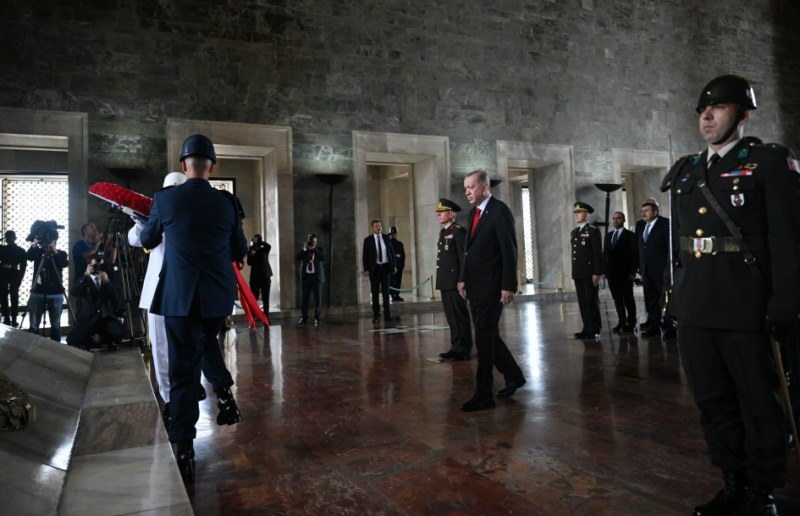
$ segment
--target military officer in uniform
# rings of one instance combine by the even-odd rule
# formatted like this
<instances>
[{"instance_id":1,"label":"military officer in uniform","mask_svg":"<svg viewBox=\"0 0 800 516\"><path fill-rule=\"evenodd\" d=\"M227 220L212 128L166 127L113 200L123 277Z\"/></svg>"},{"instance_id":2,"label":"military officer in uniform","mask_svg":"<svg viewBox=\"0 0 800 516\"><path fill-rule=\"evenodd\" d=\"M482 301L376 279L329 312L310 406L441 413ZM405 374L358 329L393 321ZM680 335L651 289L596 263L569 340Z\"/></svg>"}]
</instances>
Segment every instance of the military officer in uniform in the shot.
<instances>
[{"instance_id":1,"label":"military officer in uniform","mask_svg":"<svg viewBox=\"0 0 800 516\"><path fill-rule=\"evenodd\" d=\"M455 223L456 213L462 210L460 206L451 200L441 197L435 211L437 219L442 227L438 241L437 267L435 288L441 291L443 306L451 334L451 346L448 351L440 354L441 358L456 360L466 360L470 358L473 344L469 314L465 300L459 294L457 285L463 266L466 236L466 229Z\"/></svg>"},{"instance_id":2,"label":"military officer in uniform","mask_svg":"<svg viewBox=\"0 0 800 516\"><path fill-rule=\"evenodd\" d=\"M394 301L405 301L400 295L400 291L405 261L405 252L403 243L398 240L397 239L398 230L396 226L391 226L389 234L389 238L395 255L395 260L396 272L393 273L390 280L391 299Z\"/></svg>"},{"instance_id":3,"label":"military officer in uniform","mask_svg":"<svg viewBox=\"0 0 800 516\"><path fill-rule=\"evenodd\" d=\"M666 177L661 189L671 190L672 220L673 292L667 309L678 322L678 342L685 373L701 415L701 424L713 463L721 470L725 486L712 500L695 508L694 515L777 515L772 490L785 484L787 451L784 416L770 344L770 335L780 340L797 321L800 310L800 234L797 229L796 211L800 195L797 164L790 150L780 146L755 144L742 139L744 127L757 103L751 86L742 76L726 75L715 78L702 90L697 106L700 133L709 146L705 151L678 159Z\"/></svg>"},{"instance_id":4,"label":"military officer in uniform","mask_svg":"<svg viewBox=\"0 0 800 516\"><path fill-rule=\"evenodd\" d=\"M589 223L588 218L595 211L588 203L578 201L574 204L573 211L576 226L571 233L572 261L572 277L574 281L578 299L583 326L582 330L574 335L576 339L594 339L601 332L601 321L599 308L598 289L599 278L602 273L602 242L600 231Z\"/></svg>"}]
</instances>

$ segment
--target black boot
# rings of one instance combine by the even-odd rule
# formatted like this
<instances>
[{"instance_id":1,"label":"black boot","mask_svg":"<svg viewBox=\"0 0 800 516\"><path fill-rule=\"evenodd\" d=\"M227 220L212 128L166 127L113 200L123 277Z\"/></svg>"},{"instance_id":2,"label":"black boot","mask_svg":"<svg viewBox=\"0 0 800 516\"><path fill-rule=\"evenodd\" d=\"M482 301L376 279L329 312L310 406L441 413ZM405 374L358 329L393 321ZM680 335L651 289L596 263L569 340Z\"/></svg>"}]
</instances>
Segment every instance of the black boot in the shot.
<instances>
[{"instance_id":1,"label":"black boot","mask_svg":"<svg viewBox=\"0 0 800 516\"><path fill-rule=\"evenodd\" d=\"M179 442L177 446L176 457L179 470L184 483L187 484L193 484L195 480L195 466L193 444L191 440Z\"/></svg>"},{"instance_id":2,"label":"black boot","mask_svg":"<svg viewBox=\"0 0 800 516\"><path fill-rule=\"evenodd\" d=\"M751 486L747 491L743 499L738 507L738 512L734 513L738 516L778 516L777 508L773 497L771 493L771 489L766 489L756 486Z\"/></svg>"},{"instance_id":3,"label":"black boot","mask_svg":"<svg viewBox=\"0 0 800 516\"><path fill-rule=\"evenodd\" d=\"M702 505L695 507L693 512L693 516L729 516L736 513L737 509L747 493L747 478L742 472L725 474L723 478L725 483L724 487L717 494L712 500Z\"/></svg>"},{"instance_id":4,"label":"black boot","mask_svg":"<svg viewBox=\"0 0 800 516\"><path fill-rule=\"evenodd\" d=\"M171 414L169 403L165 403L165 405L162 414L162 418L166 429L169 429L170 424L172 419Z\"/></svg>"},{"instance_id":5,"label":"black boot","mask_svg":"<svg viewBox=\"0 0 800 516\"><path fill-rule=\"evenodd\" d=\"M234 425L242 420L238 407L229 387L225 387L214 391L218 397L218 404L219 412L216 420L218 425Z\"/></svg>"}]
</instances>

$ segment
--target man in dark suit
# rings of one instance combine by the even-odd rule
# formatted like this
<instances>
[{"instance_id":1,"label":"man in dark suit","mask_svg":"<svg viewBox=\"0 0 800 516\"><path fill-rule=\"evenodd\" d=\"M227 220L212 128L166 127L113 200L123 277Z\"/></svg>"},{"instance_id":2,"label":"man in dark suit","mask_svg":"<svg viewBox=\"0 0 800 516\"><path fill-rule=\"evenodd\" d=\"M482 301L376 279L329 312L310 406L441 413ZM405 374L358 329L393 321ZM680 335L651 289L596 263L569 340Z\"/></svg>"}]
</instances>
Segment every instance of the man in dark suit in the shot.
<instances>
[{"instance_id":1,"label":"man in dark suit","mask_svg":"<svg viewBox=\"0 0 800 516\"><path fill-rule=\"evenodd\" d=\"M589 204L579 201L572 207L576 226L571 232L572 264L572 276L576 289L583 327L581 331L574 335L576 339L595 339L599 335L602 326L599 308L598 287L599 279L602 272L602 241L599 230L589 223L588 215L595 211Z\"/></svg>"},{"instance_id":2,"label":"man in dark suit","mask_svg":"<svg viewBox=\"0 0 800 516\"><path fill-rule=\"evenodd\" d=\"M299 275L301 282L302 293L301 310L301 318L298 322L298 326L304 326L307 322L310 297L313 291L315 300L315 310L314 325L319 328L322 302L322 292L325 279L323 262L325 261L325 252L323 248L317 246L317 235L309 234L301 250L297 253L296 258L299 262Z\"/></svg>"},{"instance_id":3,"label":"man in dark suit","mask_svg":"<svg viewBox=\"0 0 800 516\"><path fill-rule=\"evenodd\" d=\"M390 282L391 298L394 301L405 301L400 295L400 290L402 281L402 277L405 264L405 259L406 257L403 243L397 239L398 230L396 226L392 226L390 229L389 236L394 251L396 272L392 274Z\"/></svg>"},{"instance_id":4,"label":"man in dark suit","mask_svg":"<svg viewBox=\"0 0 800 516\"><path fill-rule=\"evenodd\" d=\"M271 245L262 239L261 234L255 234L247 254L247 263L250 267L250 278L249 285L255 299L258 300L260 294L262 298L262 311L267 315L269 310L269 301L271 285L271 279L273 272L269 260L269 256L271 249Z\"/></svg>"},{"instance_id":5,"label":"man in dark suit","mask_svg":"<svg viewBox=\"0 0 800 516\"><path fill-rule=\"evenodd\" d=\"M111 278L114 269L104 263L97 263L96 258L91 258L89 263L81 278L70 289L70 295L81 300L79 312L76 317L75 322L67 337L67 344L82 349L90 349L93 335L99 335L100 343L105 344L109 351L116 351L118 343L128 334L127 330L116 316L114 312L119 300L119 293Z\"/></svg>"},{"instance_id":6,"label":"man in dark suit","mask_svg":"<svg viewBox=\"0 0 800 516\"><path fill-rule=\"evenodd\" d=\"M470 317L466 303L458 291L458 284L463 266L466 238L466 230L461 226L455 223L456 213L462 210L460 206L451 200L442 197L435 211L437 219L442 228L439 234L435 286L441 293L446 319L450 328L450 349L446 352L439 354L441 358L456 360L469 360L472 348L472 331L470 327Z\"/></svg>"},{"instance_id":7,"label":"man in dark suit","mask_svg":"<svg viewBox=\"0 0 800 516\"><path fill-rule=\"evenodd\" d=\"M243 260L248 248L242 228L241 216L235 197L211 186L207 180L217 160L212 142L202 134L188 137L181 149L180 158L187 181L183 184L155 194L148 222L141 235L142 245L147 248L155 248L164 238L166 243L162 268L151 307L153 313L164 315L169 348L170 405L172 420L169 430L170 442L175 443L179 469L185 482L194 482L194 457L193 440L196 435L195 425L199 416L198 402L200 382L201 360L205 362L218 398L218 425L240 422L241 417L230 389L234 381L225 367L216 337L232 309L237 292L236 276L230 262Z\"/></svg>"},{"instance_id":8,"label":"man in dark suit","mask_svg":"<svg viewBox=\"0 0 800 516\"><path fill-rule=\"evenodd\" d=\"M778 515L772 491L785 485L787 473L787 453L784 410L781 405L770 340L784 341L796 325L800 311L800 234L797 228L797 207L800 196L799 165L791 150L777 144L763 145L746 141L743 137L744 127L757 103L750 83L740 76L726 75L715 78L702 89L697 106L699 131L708 145L707 150L678 159L661 185L672 193L674 281L668 311L678 320L678 342L683 369L700 413L700 421L713 464L720 469L726 486L709 502L694 508L694 515Z\"/></svg>"},{"instance_id":9,"label":"man in dark suit","mask_svg":"<svg viewBox=\"0 0 800 516\"><path fill-rule=\"evenodd\" d=\"M470 212L464 263L459 290L461 294L471 305L478 359L475 390L471 399L461 405L461 411L476 411L494 407L493 378L494 366L504 376L505 385L497 394L497 398L511 397L526 381L518 364L499 335L499 321L504 305L511 303L517 287L517 247L513 216L509 207L489 194L489 181L486 171L478 170L467 175L464 181L465 192L469 202L473 207Z\"/></svg>"},{"instance_id":10,"label":"man in dark suit","mask_svg":"<svg viewBox=\"0 0 800 516\"><path fill-rule=\"evenodd\" d=\"M638 248L635 234L624 227L625 215L617 210L612 216L613 231L606 234L603 252L603 277L607 279L618 316L618 325L611 330L615 333L632 332L636 327L636 306L633 291L633 282L638 265Z\"/></svg>"},{"instance_id":11,"label":"man in dark suit","mask_svg":"<svg viewBox=\"0 0 800 516\"><path fill-rule=\"evenodd\" d=\"M394 252L390 240L382 232L382 225L380 220L376 219L371 222L372 234L364 239L362 251L362 265L364 273L370 279L373 320L375 324L380 323L380 308L378 295L379 289L382 293L384 312L384 318L386 322L397 320L392 317L389 302L390 297L389 290L389 283L391 275L396 272Z\"/></svg>"},{"instance_id":12,"label":"man in dark suit","mask_svg":"<svg viewBox=\"0 0 800 516\"><path fill-rule=\"evenodd\" d=\"M642 281L647 315L647 321L640 327L642 331L641 335L647 337L661 335L662 323L662 300L665 275L669 261L669 219L659 215L659 207L655 202L648 200L641 207L643 225L637 225L637 238L639 254L639 272Z\"/></svg>"}]
</instances>

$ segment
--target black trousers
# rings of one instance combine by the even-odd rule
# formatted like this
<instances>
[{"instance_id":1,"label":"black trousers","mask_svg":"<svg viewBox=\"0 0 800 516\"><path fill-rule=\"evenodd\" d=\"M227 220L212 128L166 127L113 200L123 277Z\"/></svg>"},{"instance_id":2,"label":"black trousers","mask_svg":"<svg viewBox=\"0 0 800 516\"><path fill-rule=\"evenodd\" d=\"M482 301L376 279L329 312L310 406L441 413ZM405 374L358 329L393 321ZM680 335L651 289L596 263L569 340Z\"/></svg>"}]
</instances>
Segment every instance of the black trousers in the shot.
<instances>
[{"instance_id":1,"label":"black trousers","mask_svg":"<svg viewBox=\"0 0 800 516\"><path fill-rule=\"evenodd\" d=\"M251 277L249 285L255 299L258 300L260 294L262 297L262 311L266 314L268 313L269 303L269 298L271 286L271 280L258 280Z\"/></svg>"},{"instance_id":2,"label":"black trousers","mask_svg":"<svg viewBox=\"0 0 800 516\"><path fill-rule=\"evenodd\" d=\"M401 297L399 290L401 287L403 269L397 269L397 272L391 275L390 283L390 287L397 290L391 290L391 294L392 300Z\"/></svg>"},{"instance_id":3,"label":"black trousers","mask_svg":"<svg viewBox=\"0 0 800 516\"><path fill-rule=\"evenodd\" d=\"M602 326L599 308L598 287L594 285L591 278L586 279L574 279L583 326L582 332L596 334L600 332Z\"/></svg>"},{"instance_id":4,"label":"black trousers","mask_svg":"<svg viewBox=\"0 0 800 516\"><path fill-rule=\"evenodd\" d=\"M474 398L493 398L493 370L495 366L504 377L506 382L516 381L523 378L522 371L500 336L498 326L503 307L499 301L484 303L478 303L470 302L475 333L478 360Z\"/></svg>"},{"instance_id":5,"label":"black trousers","mask_svg":"<svg viewBox=\"0 0 800 516\"><path fill-rule=\"evenodd\" d=\"M384 313L384 317L388 319L391 315L390 304L389 283L392 272L389 264L385 264L376 266L370 273L371 298L373 317L380 318L379 291L380 289L383 301Z\"/></svg>"},{"instance_id":6,"label":"black trousers","mask_svg":"<svg viewBox=\"0 0 800 516\"><path fill-rule=\"evenodd\" d=\"M15 281L0 279L0 312L5 320L6 319L10 318L14 321L18 315L19 288L20 285ZM10 313L9 310L9 297L10 299Z\"/></svg>"},{"instance_id":7,"label":"black trousers","mask_svg":"<svg viewBox=\"0 0 800 516\"><path fill-rule=\"evenodd\" d=\"M128 330L119 320L113 317L77 317L75 322L66 339L68 345L83 349L87 349L91 347L91 339L92 335L99 335L101 344L106 345L119 342L128 335Z\"/></svg>"},{"instance_id":8,"label":"black trousers","mask_svg":"<svg viewBox=\"0 0 800 516\"><path fill-rule=\"evenodd\" d=\"M663 286L663 275L659 274L651 275L649 274L642 277L645 305L648 317L647 320L651 328L661 328L662 316L662 310L661 301Z\"/></svg>"},{"instance_id":9,"label":"black trousers","mask_svg":"<svg viewBox=\"0 0 800 516\"><path fill-rule=\"evenodd\" d=\"M165 316L165 324L169 348L170 408L172 419L169 429L169 438L172 443L193 440L196 435L196 423L199 417L198 401L201 369L216 390L233 385L233 380L224 363L217 336L224 323L224 317L202 318L198 300L196 295L188 316Z\"/></svg>"},{"instance_id":10,"label":"black trousers","mask_svg":"<svg viewBox=\"0 0 800 516\"><path fill-rule=\"evenodd\" d=\"M633 291L633 281L626 278L611 278L607 278L610 292L614 301L619 323L634 326L637 321L636 306Z\"/></svg>"},{"instance_id":11,"label":"black trousers","mask_svg":"<svg viewBox=\"0 0 800 516\"><path fill-rule=\"evenodd\" d=\"M443 305L447 322L450 328L451 338L451 346L449 351L461 355L471 353L473 344L472 337L472 330L470 326L470 315L465 301L460 295L457 290L442 290L441 292Z\"/></svg>"},{"instance_id":12,"label":"black trousers","mask_svg":"<svg viewBox=\"0 0 800 516\"><path fill-rule=\"evenodd\" d=\"M774 367L769 338L765 332L726 331L678 325L678 340L684 371L701 415L701 424L713 463L725 473L746 472L750 484L769 489L785 485L787 452L784 412L778 389L778 377Z\"/></svg>"},{"instance_id":13,"label":"black trousers","mask_svg":"<svg viewBox=\"0 0 800 516\"><path fill-rule=\"evenodd\" d=\"M301 315L303 320L307 320L308 316L308 311L311 294L313 292L315 300L315 307L314 316L315 320L319 320L321 313L323 287L324 283L318 280L315 275L305 275L301 281L302 288Z\"/></svg>"}]
</instances>

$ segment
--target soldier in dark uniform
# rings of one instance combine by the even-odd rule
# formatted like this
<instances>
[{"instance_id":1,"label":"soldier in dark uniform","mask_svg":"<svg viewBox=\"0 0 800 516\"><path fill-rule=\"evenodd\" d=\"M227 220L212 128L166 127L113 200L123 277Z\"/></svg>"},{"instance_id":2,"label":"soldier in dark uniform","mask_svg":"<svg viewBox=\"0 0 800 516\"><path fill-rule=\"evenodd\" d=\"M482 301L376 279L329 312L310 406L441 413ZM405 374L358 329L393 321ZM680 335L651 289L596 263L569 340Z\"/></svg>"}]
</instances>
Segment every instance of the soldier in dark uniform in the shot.
<instances>
[{"instance_id":1,"label":"soldier in dark uniform","mask_svg":"<svg viewBox=\"0 0 800 516\"><path fill-rule=\"evenodd\" d=\"M445 198L441 198L435 212L442 228L438 240L437 269L435 288L441 291L443 305L447 321L450 327L451 335L451 346L448 351L440 354L441 358L456 360L469 360L473 344L469 312L465 301L458 292L457 285L463 266L466 236L466 230L461 226L455 223L456 213L462 210L460 206L454 202Z\"/></svg>"},{"instance_id":2,"label":"soldier in dark uniform","mask_svg":"<svg viewBox=\"0 0 800 516\"><path fill-rule=\"evenodd\" d=\"M800 311L800 234L797 230L796 209L800 196L797 164L790 150L778 145L761 145L742 140L744 125L757 104L750 83L738 76L726 75L713 79L702 91L696 108L699 115L699 129L709 149L677 160L665 179L661 189L671 190L672 222L673 290L668 309L678 322L678 340L684 371L701 414L701 423L713 463L722 470L725 486L711 501L695 508L694 515L777 515L772 490L785 484L787 450L784 415L778 392L778 379L770 349L770 333L779 340L795 325Z\"/></svg>"},{"instance_id":3,"label":"soldier in dark uniform","mask_svg":"<svg viewBox=\"0 0 800 516\"><path fill-rule=\"evenodd\" d=\"M10 325L14 327L18 326L17 318L18 312L19 288L25 273L27 262L25 250L15 244L16 236L14 231L5 231L6 246L0 247L0 308L3 318L3 324ZM9 296L10 298L10 313L9 310Z\"/></svg>"},{"instance_id":4,"label":"soldier in dark uniform","mask_svg":"<svg viewBox=\"0 0 800 516\"><path fill-rule=\"evenodd\" d=\"M395 254L396 272L392 274L390 281L390 287L391 297L393 301L404 301L399 292L401 285L405 261L405 252L403 243L397 240L397 236L398 230L396 226L391 226L389 234L389 238Z\"/></svg>"},{"instance_id":5,"label":"soldier in dark uniform","mask_svg":"<svg viewBox=\"0 0 800 516\"><path fill-rule=\"evenodd\" d=\"M576 226L571 233L572 261L572 276L576 288L582 321L583 329L574 335L576 339L594 339L601 332L601 321L599 308L598 289L599 278L602 273L602 242L599 230L588 222L588 216L595 211L589 204L580 201L575 203L573 210Z\"/></svg>"}]
</instances>

